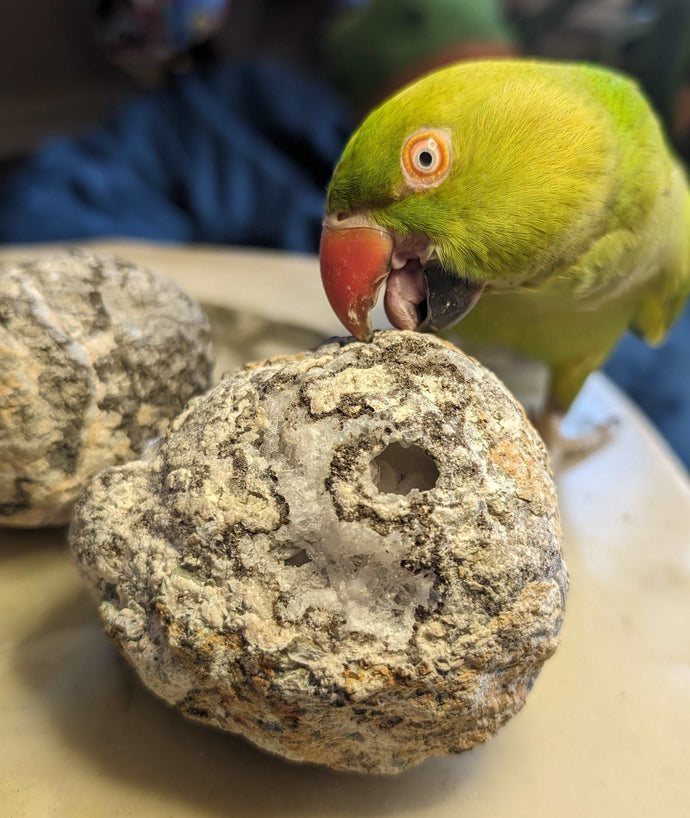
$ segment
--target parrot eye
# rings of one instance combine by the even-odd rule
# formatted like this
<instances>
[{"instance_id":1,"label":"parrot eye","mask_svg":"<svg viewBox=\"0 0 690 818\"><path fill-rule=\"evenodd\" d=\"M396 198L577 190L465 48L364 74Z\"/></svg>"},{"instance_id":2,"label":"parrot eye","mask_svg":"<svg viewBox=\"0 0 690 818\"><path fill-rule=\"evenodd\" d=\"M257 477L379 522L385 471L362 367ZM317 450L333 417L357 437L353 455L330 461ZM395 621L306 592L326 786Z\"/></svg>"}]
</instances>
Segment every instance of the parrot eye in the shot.
<instances>
[{"instance_id":1,"label":"parrot eye","mask_svg":"<svg viewBox=\"0 0 690 818\"><path fill-rule=\"evenodd\" d=\"M406 139L402 150L401 161L404 176L409 186L415 189L426 189L435 187L443 181L448 173L451 161L450 140L450 131L444 130L427 130L416 132Z\"/></svg>"}]
</instances>

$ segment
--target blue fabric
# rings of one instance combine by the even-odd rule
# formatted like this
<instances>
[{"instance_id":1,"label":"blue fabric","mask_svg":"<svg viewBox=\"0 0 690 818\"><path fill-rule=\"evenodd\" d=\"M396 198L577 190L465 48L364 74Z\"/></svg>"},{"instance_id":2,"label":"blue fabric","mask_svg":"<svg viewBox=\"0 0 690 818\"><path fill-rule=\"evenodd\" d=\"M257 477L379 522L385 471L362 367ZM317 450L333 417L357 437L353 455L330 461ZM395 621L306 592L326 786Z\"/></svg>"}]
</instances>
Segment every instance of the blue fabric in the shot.
<instances>
[{"instance_id":1,"label":"blue fabric","mask_svg":"<svg viewBox=\"0 0 690 818\"><path fill-rule=\"evenodd\" d=\"M638 338L630 334L625 336L605 368L608 375L634 399L656 425L690 470L690 305L669 333L664 345L656 349L651 348Z\"/></svg>"},{"instance_id":2,"label":"blue fabric","mask_svg":"<svg viewBox=\"0 0 690 818\"><path fill-rule=\"evenodd\" d=\"M54 140L33 156L0 194L0 242L34 242L114 235L179 241L254 245L313 252L318 246L325 190L332 168L354 123L328 87L285 68L266 64L227 66L181 77L170 87L131 104L110 123L81 138ZM624 339L605 370L640 404L690 468L690 308L678 322L665 346L655 351L631 336Z\"/></svg>"},{"instance_id":3,"label":"blue fabric","mask_svg":"<svg viewBox=\"0 0 690 818\"><path fill-rule=\"evenodd\" d=\"M258 245L311 252L318 244L325 189L334 164L353 125L350 114L328 87L289 69L269 64L227 66L183 76L167 88L132 103L108 124L82 137L54 139L32 157L0 194L0 242L31 242L115 235L180 241Z\"/></svg>"}]
</instances>

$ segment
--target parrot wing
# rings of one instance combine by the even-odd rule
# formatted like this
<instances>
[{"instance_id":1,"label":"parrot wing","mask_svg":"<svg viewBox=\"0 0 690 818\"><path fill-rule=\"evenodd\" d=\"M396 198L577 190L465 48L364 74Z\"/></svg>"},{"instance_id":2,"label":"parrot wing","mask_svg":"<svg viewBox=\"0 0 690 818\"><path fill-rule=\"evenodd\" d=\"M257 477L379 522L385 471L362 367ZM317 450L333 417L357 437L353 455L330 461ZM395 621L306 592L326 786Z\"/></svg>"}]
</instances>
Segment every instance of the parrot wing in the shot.
<instances>
[{"instance_id":1,"label":"parrot wing","mask_svg":"<svg viewBox=\"0 0 690 818\"><path fill-rule=\"evenodd\" d=\"M672 232L658 274L654 279L653 286L640 301L637 311L633 318L631 328L650 344L657 345L662 342L666 334L682 312L690 294L690 197L682 170L678 167L674 175L674 183L675 195L684 197L684 207L677 207L676 212L682 213L682 220Z\"/></svg>"}]
</instances>

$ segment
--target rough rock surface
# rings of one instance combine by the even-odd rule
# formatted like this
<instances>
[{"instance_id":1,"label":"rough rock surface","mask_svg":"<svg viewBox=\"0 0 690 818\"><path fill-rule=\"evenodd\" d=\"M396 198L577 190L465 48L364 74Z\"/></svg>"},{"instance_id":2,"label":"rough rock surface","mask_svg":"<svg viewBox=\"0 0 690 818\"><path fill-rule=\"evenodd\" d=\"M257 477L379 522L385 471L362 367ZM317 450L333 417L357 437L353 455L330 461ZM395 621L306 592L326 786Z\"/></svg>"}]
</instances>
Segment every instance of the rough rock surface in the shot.
<instances>
[{"instance_id":1,"label":"rough rock surface","mask_svg":"<svg viewBox=\"0 0 690 818\"><path fill-rule=\"evenodd\" d=\"M241 734L271 752L348 771L395 773L431 755L459 752L485 740L521 708L539 670L556 647L567 587L555 493L543 445L513 398L493 375L444 341L407 332L383 332L370 343L327 344L318 351L247 366L195 401L176 419L166 437L141 460L99 474L77 505L69 539L81 570L98 597L106 630L149 688L192 718Z\"/></svg>"},{"instance_id":2,"label":"rough rock surface","mask_svg":"<svg viewBox=\"0 0 690 818\"><path fill-rule=\"evenodd\" d=\"M199 306L172 282L120 260L76 252L41 258L0 271L0 524L18 526L58 525L68 522L74 500L89 478L103 468L133 459L161 432L191 397L209 387L211 364L210 326Z\"/></svg>"}]
</instances>

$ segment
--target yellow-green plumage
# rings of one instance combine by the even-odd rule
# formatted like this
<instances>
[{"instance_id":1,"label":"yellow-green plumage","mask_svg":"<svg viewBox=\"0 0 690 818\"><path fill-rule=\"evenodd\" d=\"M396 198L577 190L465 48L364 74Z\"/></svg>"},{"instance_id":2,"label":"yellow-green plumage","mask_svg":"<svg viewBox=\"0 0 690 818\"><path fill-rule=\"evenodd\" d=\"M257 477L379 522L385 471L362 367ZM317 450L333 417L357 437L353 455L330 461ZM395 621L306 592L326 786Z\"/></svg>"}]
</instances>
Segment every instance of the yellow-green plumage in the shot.
<instances>
[{"instance_id":1,"label":"yellow-green plumage","mask_svg":"<svg viewBox=\"0 0 690 818\"><path fill-rule=\"evenodd\" d=\"M592 66L520 61L491 61L454 66L426 77L387 101L364 121L347 146L329 187L327 211L365 212L370 219L398 235L428 236L445 270L488 284L484 296L453 332L468 339L504 345L545 362L552 372L552 395L563 410L571 403L588 374L605 360L622 333L631 327L652 343L658 343L679 314L690 292L690 198L684 174L668 147L655 116L634 82L613 72ZM400 148L408 134L425 127L446 128L452 132L452 163L449 175L437 188L422 192L407 190L400 166Z\"/></svg>"}]
</instances>

